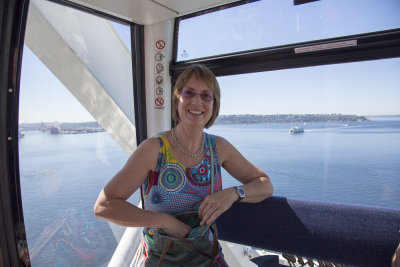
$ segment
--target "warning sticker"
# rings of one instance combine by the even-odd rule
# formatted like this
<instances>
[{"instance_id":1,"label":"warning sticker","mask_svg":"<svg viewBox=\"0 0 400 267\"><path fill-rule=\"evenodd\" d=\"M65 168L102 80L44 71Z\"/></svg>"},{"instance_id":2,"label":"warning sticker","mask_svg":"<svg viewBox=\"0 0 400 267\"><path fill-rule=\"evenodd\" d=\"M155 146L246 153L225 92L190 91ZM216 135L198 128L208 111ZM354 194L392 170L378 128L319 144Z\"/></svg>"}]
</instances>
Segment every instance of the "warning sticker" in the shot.
<instances>
[{"instance_id":1,"label":"warning sticker","mask_svg":"<svg viewBox=\"0 0 400 267\"><path fill-rule=\"evenodd\" d=\"M166 77L166 58L165 54L166 46L166 42L161 39L155 39L154 44L154 109L164 109L165 105L164 89L163 89Z\"/></svg>"},{"instance_id":2,"label":"warning sticker","mask_svg":"<svg viewBox=\"0 0 400 267\"><path fill-rule=\"evenodd\" d=\"M157 87L155 92L156 92L157 95L162 95L163 93L163 88L159 86L160 87Z\"/></svg>"},{"instance_id":3,"label":"warning sticker","mask_svg":"<svg viewBox=\"0 0 400 267\"><path fill-rule=\"evenodd\" d=\"M158 51L155 55L155 61L162 61L165 57L165 55L163 53L159 52Z\"/></svg>"},{"instance_id":4,"label":"warning sticker","mask_svg":"<svg viewBox=\"0 0 400 267\"><path fill-rule=\"evenodd\" d=\"M165 48L165 41L161 40L157 40L159 41L156 41L156 48L160 50L161 50Z\"/></svg>"},{"instance_id":5,"label":"warning sticker","mask_svg":"<svg viewBox=\"0 0 400 267\"><path fill-rule=\"evenodd\" d=\"M156 72L159 73L160 73L164 71L164 65L161 63L157 63L156 66Z\"/></svg>"},{"instance_id":6,"label":"warning sticker","mask_svg":"<svg viewBox=\"0 0 400 267\"><path fill-rule=\"evenodd\" d=\"M162 97L157 97L155 100L155 104L157 107L161 107L164 106L164 98Z\"/></svg>"},{"instance_id":7,"label":"warning sticker","mask_svg":"<svg viewBox=\"0 0 400 267\"><path fill-rule=\"evenodd\" d=\"M159 75L157 77L156 75L155 81L157 85L158 85L162 84L164 80L163 76Z\"/></svg>"}]
</instances>

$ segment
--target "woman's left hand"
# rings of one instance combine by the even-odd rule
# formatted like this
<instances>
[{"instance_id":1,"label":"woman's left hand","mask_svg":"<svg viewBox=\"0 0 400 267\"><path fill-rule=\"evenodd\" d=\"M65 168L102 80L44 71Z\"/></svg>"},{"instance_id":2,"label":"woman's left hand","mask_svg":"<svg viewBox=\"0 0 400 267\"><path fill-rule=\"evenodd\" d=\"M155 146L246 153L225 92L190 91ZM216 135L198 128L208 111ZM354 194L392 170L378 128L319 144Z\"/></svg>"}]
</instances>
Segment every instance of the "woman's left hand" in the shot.
<instances>
[{"instance_id":1,"label":"woman's left hand","mask_svg":"<svg viewBox=\"0 0 400 267\"><path fill-rule=\"evenodd\" d=\"M206 196L199 208L198 212L199 216L202 220L200 225L209 224L213 222L224 212L229 209L232 205L239 197L236 192L235 188L228 188L223 190L216 192L214 194Z\"/></svg>"}]
</instances>

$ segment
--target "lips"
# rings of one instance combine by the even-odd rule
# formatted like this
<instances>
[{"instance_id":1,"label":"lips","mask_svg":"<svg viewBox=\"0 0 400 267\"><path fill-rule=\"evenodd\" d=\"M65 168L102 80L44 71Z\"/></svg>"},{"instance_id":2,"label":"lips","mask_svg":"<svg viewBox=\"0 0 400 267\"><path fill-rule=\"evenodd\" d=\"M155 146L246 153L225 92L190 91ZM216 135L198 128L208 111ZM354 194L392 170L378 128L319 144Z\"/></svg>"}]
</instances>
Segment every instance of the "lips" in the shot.
<instances>
[{"instance_id":1,"label":"lips","mask_svg":"<svg viewBox=\"0 0 400 267\"><path fill-rule=\"evenodd\" d=\"M199 115L204 114L204 111L190 110L188 110L188 112L194 115Z\"/></svg>"}]
</instances>

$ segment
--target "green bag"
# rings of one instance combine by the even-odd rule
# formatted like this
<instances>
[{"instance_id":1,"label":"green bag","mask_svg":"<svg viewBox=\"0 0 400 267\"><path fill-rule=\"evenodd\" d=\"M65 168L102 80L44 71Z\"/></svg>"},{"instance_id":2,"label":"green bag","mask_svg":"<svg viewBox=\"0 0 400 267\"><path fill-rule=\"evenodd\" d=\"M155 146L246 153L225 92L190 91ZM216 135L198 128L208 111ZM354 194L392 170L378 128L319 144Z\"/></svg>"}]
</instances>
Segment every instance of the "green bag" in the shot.
<instances>
[{"instance_id":1,"label":"green bag","mask_svg":"<svg viewBox=\"0 0 400 267\"><path fill-rule=\"evenodd\" d=\"M185 266L189 267L198 266L214 266L214 260L218 252L218 247L217 228L215 223L208 225L200 226L200 219L196 210L177 214L175 217L193 228L192 229L187 238L176 239L165 234L162 229L157 230L153 236L154 242L149 246L148 257L145 262L145 266L165 266L170 267ZM209 228L213 234L213 242L211 242L208 236Z\"/></svg>"}]
</instances>

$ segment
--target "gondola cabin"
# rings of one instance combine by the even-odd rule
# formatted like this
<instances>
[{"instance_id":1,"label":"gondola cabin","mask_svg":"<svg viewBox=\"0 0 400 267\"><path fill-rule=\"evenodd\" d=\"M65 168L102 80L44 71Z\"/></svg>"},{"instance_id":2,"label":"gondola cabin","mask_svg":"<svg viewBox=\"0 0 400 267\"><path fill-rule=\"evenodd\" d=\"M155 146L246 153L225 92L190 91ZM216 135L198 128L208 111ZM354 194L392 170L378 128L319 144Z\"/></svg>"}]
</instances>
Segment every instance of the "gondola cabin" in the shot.
<instances>
[{"instance_id":1,"label":"gondola cabin","mask_svg":"<svg viewBox=\"0 0 400 267\"><path fill-rule=\"evenodd\" d=\"M236 203L216 221L225 257L230 266L390 266L392 256L400 241L400 35L400 2L395 0L323 0L311 1L283 0L237 1L215 0L125 0L105 1L81 0L0 0L0 7L0 125L0 266L130 266L141 237L141 229L121 227L93 217L93 205L99 192L142 141L173 126L171 94L176 79L185 68L195 63L206 65L215 73L221 88L221 114L207 132L225 137L246 157L270 176L275 188L275 196L257 204ZM223 187L235 186L238 182L223 171ZM128 201L139 206L140 193L136 192ZM302 129L301 134L288 133L296 125Z\"/></svg>"}]
</instances>

